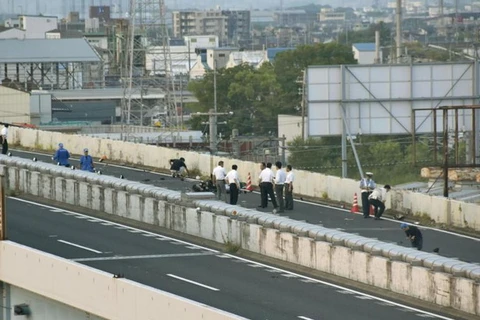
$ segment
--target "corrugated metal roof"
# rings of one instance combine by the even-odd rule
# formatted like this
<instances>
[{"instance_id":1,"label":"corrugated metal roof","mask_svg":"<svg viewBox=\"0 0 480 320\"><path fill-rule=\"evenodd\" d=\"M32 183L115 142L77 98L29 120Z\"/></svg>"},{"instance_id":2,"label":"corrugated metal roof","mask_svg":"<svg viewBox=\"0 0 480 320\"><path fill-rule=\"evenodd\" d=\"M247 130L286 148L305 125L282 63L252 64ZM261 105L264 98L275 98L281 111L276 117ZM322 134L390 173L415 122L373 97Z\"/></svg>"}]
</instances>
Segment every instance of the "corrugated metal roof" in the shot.
<instances>
[{"instance_id":1,"label":"corrugated metal roof","mask_svg":"<svg viewBox=\"0 0 480 320\"><path fill-rule=\"evenodd\" d=\"M353 46L354 47L359 51L367 51L365 52L371 51L375 51L375 43L354 43Z\"/></svg>"},{"instance_id":2,"label":"corrugated metal roof","mask_svg":"<svg viewBox=\"0 0 480 320\"><path fill-rule=\"evenodd\" d=\"M0 40L0 63L17 63L42 62L46 63L51 62L99 62L100 58L92 47L88 43L85 39L25 39L21 40L15 39L8 39L6 40Z\"/></svg>"}]
</instances>

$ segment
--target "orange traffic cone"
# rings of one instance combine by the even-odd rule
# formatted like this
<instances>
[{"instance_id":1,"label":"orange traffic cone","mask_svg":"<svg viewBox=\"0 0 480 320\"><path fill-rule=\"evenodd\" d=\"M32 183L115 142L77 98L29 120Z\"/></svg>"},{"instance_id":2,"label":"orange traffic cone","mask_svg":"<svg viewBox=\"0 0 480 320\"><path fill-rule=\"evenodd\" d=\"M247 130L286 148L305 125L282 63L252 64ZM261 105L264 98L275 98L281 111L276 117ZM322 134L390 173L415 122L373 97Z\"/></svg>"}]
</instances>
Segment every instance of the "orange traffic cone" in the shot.
<instances>
[{"instance_id":1,"label":"orange traffic cone","mask_svg":"<svg viewBox=\"0 0 480 320\"><path fill-rule=\"evenodd\" d=\"M252 192L253 190L253 189L251 181L251 175L249 171L247 178L247 184L245 189L248 191Z\"/></svg>"},{"instance_id":2,"label":"orange traffic cone","mask_svg":"<svg viewBox=\"0 0 480 320\"><path fill-rule=\"evenodd\" d=\"M375 214L375 209L373 205L370 205L370 208L369 215L372 216Z\"/></svg>"},{"instance_id":3,"label":"orange traffic cone","mask_svg":"<svg viewBox=\"0 0 480 320\"><path fill-rule=\"evenodd\" d=\"M353 213L357 213L360 212L358 204L357 193L355 193L354 196L353 201L353 205L351 209L352 214Z\"/></svg>"}]
</instances>

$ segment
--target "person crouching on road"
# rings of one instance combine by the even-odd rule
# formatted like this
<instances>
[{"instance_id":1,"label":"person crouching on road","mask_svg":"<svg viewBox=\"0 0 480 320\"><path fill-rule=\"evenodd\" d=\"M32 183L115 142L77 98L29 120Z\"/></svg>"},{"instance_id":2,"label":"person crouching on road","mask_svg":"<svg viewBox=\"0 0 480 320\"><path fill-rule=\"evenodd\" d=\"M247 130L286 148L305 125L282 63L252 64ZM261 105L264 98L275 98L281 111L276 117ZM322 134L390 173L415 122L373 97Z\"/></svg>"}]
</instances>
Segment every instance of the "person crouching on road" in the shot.
<instances>
[{"instance_id":1,"label":"person crouching on road","mask_svg":"<svg viewBox=\"0 0 480 320\"><path fill-rule=\"evenodd\" d=\"M173 178L178 177L180 177L183 181L184 177L188 174L188 169L185 163L185 159L183 157L179 159L174 159L170 160L171 165L170 169Z\"/></svg>"},{"instance_id":2,"label":"person crouching on road","mask_svg":"<svg viewBox=\"0 0 480 320\"><path fill-rule=\"evenodd\" d=\"M419 250L421 250L423 246L423 238L422 234L418 228L414 226L410 225L405 224L407 223L403 223L401 224L401 228L405 233L407 237L411 242L411 245Z\"/></svg>"},{"instance_id":3,"label":"person crouching on road","mask_svg":"<svg viewBox=\"0 0 480 320\"><path fill-rule=\"evenodd\" d=\"M63 143L59 143L58 148L54 156L53 155L53 160L59 165L61 166L70 167L69 161L70 155L67 149L65 149Z\"/></svg>"},{"instance_id":4,"label":"person crouching on road","mask_svg":"<svg viewBox=\"0 0 480 320\"><path fill-rule=\"evenodd\" d=\"M375 220L380 220L380 219L383 214L385 210L386 195L390 190L391 189L390 185L386 185L382 188L378 188L373 191L368 198L370 205L373 205L374 207L375 216Z\"/></svg>"},{"instance_id":5,"label":"person crouching on road","mask_svg":"<svg viewBox=\"0 0 480 320\"><path fill-rule=\"evenodd\" d=\"M88 150L86 147L84 150L84 154L80 159L80 169L84 171L94 172L94 167L93 158L88 154Z\"/></svg>"},{"instance_id":6,"label":"person crouching on road","mask_svg":"<svg viewBox=\"0 0 480 320\"><path fill-rule=\"evenodd\" d=\"M238 167L237 165L232 165L232 170L228 172L225 178L225 182L229 185L230 189L230 204L232 205L236 205L238 201L238 197L240 188L240 183L239 176L237 171Z\"/></svg>"}]
</instances>

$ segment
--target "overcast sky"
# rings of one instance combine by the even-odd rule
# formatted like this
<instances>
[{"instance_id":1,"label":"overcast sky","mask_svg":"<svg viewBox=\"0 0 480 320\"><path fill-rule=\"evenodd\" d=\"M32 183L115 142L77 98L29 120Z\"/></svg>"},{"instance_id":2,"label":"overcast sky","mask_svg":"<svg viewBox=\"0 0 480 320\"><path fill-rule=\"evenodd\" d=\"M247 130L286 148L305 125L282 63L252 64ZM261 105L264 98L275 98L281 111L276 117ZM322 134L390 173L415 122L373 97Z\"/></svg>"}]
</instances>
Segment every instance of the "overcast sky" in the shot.
<instances>
[{"instance_id":1,"label":"overcast sky","mask_svg":"<svg viewBox=\"0 0 480 320\"><path fill-rule=\"evenodd\" d=\"M215 8L218 4L221 8L232 9L262 9L280 7L280 0L242 0L244 1L232 0L165 0L169 9L196 8L202 9ZM75 8L78 12L81 6L82 0L39 0L40 8L40 13L52 15L61 15L63 11L62 3L67 3L69 11L73 11L73 3L75 3ZM33 14L38 14L37 9L36 0L0 0L0 12L10 12L13 4L14 13ZM302 4L314 3L319 4L329 4L337 6L345 5L352 6L363 6L370 5L373 0L284 0L284 8ZM128 6L129 0L84 0L87 8L90 5L108 5L112 4L121 5L124 12L128 10Z\"/></svg>"}]
</instances>

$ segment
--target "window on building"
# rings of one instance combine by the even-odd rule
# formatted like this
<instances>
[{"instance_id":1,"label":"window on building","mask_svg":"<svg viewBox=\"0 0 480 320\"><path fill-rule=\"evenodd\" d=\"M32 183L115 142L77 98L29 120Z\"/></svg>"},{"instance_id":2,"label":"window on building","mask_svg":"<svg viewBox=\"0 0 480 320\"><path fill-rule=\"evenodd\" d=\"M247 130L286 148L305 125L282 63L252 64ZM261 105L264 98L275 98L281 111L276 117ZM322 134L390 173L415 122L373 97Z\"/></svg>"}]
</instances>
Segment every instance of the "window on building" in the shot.
<instances>
[{"instance_id":1,"label":"window on building","mask_svg":"<svg viewBox=\"0 0 480 320\"><path fill-rule=\"evenodd\" d=\"M221 53L220 55L219 53L219 57L225 57L225 54Z\"/></svg>"}]
</instances>

